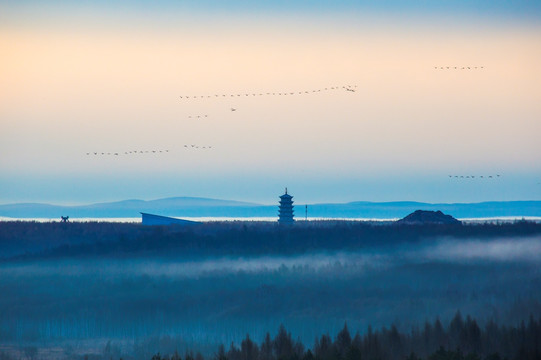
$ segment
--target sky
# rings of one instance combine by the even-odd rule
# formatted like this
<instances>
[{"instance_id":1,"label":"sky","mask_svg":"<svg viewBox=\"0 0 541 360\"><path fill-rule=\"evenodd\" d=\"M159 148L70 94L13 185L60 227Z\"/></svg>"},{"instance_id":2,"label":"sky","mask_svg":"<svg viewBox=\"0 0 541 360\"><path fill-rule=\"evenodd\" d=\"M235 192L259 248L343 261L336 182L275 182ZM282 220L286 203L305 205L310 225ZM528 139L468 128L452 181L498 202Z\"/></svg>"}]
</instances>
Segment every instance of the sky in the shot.
<instances>
[{"instance_id":1,"label":"sky","mask_svg":"<svg viewBox=\"0 0 541 360\"><path fill-rule=\"evenodd\" d=\"M33 202L79 204L130 199L153 199L174 196L196 196L274 204L286 186L297 202L399 201L464 202L541 199L541 3L532 1L307 1L300 0L280 1L159 1L0 1L0 203Z\"/></svg>"}]
</instances>

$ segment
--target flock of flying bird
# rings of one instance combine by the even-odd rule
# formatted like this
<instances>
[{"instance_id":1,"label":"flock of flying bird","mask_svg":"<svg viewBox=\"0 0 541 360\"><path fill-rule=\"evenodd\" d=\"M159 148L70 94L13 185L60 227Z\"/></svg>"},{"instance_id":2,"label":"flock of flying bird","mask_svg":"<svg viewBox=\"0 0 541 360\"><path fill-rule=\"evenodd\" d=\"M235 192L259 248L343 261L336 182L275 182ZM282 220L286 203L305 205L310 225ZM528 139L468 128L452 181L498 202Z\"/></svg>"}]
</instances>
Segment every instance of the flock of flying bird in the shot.
<instances>
[{"instance_id":1,"label":"flock of flying bird","mask_svg":"<svg viewBox=\"0 0 541 360\"><path fill-rule=\"evenodd\" d=\"M313 93L317 93L323 91L338 90L342 89L351 92L355 92L356 85L346 85L344 86L327 87L322 89L310 90L291 92L277 92L255 93L233 94L217 94L213 95L189 96L180 96L180 99L193 99L204 98L237 97L260 96L275 96L304 95Z\"/></svg>"},{"instance_id":2,"label":"flock of flying bird","mask_svg":"<svg viewBox=\"0 0 541 360\"><path fill-rule=\"evenodd\" d=\"M476 178L474 175L448 175L449 178L468 179L472 179ZM502 176L498 174L496 175L481 175L476 177L482 179L490 179L499 178Z\"/></svg>"},{"instance_id":3,"label":"flock of flying bird","mask_svg":"<svg viewBox=\"0 0 541 360\"><path fill-rule=\"evenodd\" d=\"M215 98L221 98L226 97L228 98L246 96L244 97L255 96L269 96L304 95L313 93L317 93L322 91L339 90L341 89L350 92L355 92L358 85L346 85L344 86L340 86L328 87L320 89L292 92L276 92L235 94L216 94L213 96L209 95L203 96L180 96L180 99ZM148 154L168 153L170 150L133 150L135 151L115 152L87 152L86 156L120 156L125 155ZM211 146L203 146L192 144L182 146L186 150L209 150L214 148ZM201 115L189 115L188 118L194 119L208 118L208 114ZM236 108L229 108L232 112L236 111Z\"/></svg>"},{"instance_id":4,"label":"flock of flying bird","mask_svg":"<svg viewBox=\"0 0 541 360\"><path fill-rule=\"evenodd\" d=\"M86 155L101 156L118 156L125 155L146 154L167 153L170 151L167 149L165 150L137 150L133 151L117 152L87 152Z\"/></svg>"},{"instance_id":5,"label":"flock of flying bird","mask_svg":"<svg viewBox=\"0 0 541 360\"><path fill-rule=\"evenodd\" d=\"M171 150L166 149L164 150L140 150L120 152L87 152L86 155L89 156L116 156L131 155L150 154L169 153ZM192 144L186 144L182 146L186 150L209 150L214 148L211 146L204 146Z\"/></svg>"},{"instance_id":6,"label":"flock of flying bird","mask_svg":"<svg viewBox=\"0 0 541 360\"><path fill-rule=\"evenodd\" d=\"M208 146L190 145L184 145L184 149L187 150L195 149L193 150L204 149L202 150L212 149L212 146Z\"/></svg>"},{"instance_id":7,"label":"flock of flying bird","mask_svg":"<svg viewBox=\"0 0 541 360\"><path fill-rule=\"evenodd\" d=\"M439 66L441 67L435 66L434 69L438 69L443 70L445 69L450 70L473 70L484 69L484 66L479 66L481 67L475 66L461 66L463 67L457 66L445 66L447 67Z\"/></svg>"}]
</instances>

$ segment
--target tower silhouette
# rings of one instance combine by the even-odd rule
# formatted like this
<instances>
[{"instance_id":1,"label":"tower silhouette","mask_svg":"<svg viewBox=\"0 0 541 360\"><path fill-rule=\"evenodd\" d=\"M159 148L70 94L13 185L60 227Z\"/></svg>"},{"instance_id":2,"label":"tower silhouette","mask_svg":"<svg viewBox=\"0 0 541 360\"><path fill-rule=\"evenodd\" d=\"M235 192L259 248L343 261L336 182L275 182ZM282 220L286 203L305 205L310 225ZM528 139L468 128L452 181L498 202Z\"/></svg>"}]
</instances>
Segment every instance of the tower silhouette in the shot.
<instances>
[{"instance_id":1,"label":"tower silhouette","mask_svg":"<svg viewBox=\"0 0 541 360\"><path fill-rule=\"evenodd\" d=\"M278 212L279 217L278 222L281 224L294 224L294 216L292 196L287 193L287 189L286 187L285 192L280 198L279 213Z\"/></svg>"}]
</instances>

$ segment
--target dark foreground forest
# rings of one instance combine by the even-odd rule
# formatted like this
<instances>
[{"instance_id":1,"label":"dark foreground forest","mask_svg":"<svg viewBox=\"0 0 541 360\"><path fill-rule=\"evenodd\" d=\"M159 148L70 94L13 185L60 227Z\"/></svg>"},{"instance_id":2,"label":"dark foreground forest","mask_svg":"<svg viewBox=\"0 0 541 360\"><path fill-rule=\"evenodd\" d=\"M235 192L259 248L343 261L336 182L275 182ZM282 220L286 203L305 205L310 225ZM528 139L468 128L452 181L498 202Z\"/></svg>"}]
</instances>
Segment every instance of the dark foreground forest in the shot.
<instances>
[{"instance_id":1,"label":"dark foreground forest","mask_svg":"<svg viewBox=\"0 0 541 360\"><path fill-rule=\"evenodd\" d=\"M147 344L134 345L133 353L123 353L119 347L109 340L100 353L82 354L68 353L64 357L80 360L144 359L155 360L418 360L422 359L433 360L541 360L541 319L535 319L531 316L526 322L522 321L516 326L501 326L490 320L484 327L480 327L477 321L469 316L464 319L458 312L446 327L438 318L432 323L426 321L422 327L413 327L408 333L400 332L396 326L374 330L369 326L362 336L359 332L351 334L346 324L333 338L329 333L316 337L312 347L307 347L282 326L273 338L268 332L261 342L253 341L249 334L238 344L232 343L227 347L221 343L213 354L204 355L199 351L187 350L183 353L179 352L177 340L168 336L147 340L162 350L157 353L149 356ZM0 360L11 360L23 358L33 360L47 354L35 347L24 347L14 354L0 352Z\"/></svg>"},{"instance_id":2,"label":"dark foreground forest","mask_svg":"<svg viewBox=\"0 0 541 360\"><path fill-rule=\"evenodd\" d=\"M216 360L372 360L426 359L433 360L519 359L528 360L541 359L541 321L530 317L526 323L522 322L517 326L499 326L493 321L488 322L483 328L479 326L476 320L469 317L463 318L458 312L448 325L444 327L438 318L432 323L426 322L422 328L414 327L407 333L402 333L394 326L373 331L370 326L362 336L359 332L351 335L346 323L333 339L328 333L316 338L312 348L306 348L300 340L295 341L282 325L273 339L268 332L263 340L259 345L247 335L240 344L231 343L228 349L222 344L212 358ZM153 360L165 359L176 360L182 359L177 350L169 354L157 354L152 357ZM184 360L193 360L204 359L203 355L189 351L184 354ZM106 352L105 356L112 354Z\"/></svg>"},{"instance_id":3,"label":"dark foreground forest","mask_svg":"<svg viewBox=\"0 0 541 360\"><path fill-rule=\"evenodd\" d=\"M426 225L418 226L355 222L323 221L296 224L292 227L280 227L273 223L242 222L201 224L193 227L146 227L139 224L0 222L0 352L5 358L44 359L120 358L148 360L158 352L171 356L176 349L186 360L186 352L201 353L207 360L222 354L230 360L251 360L229 346L236 343L240 352L247 333L258 346L259 359L265 360L266 333L283 325L291 332L294 355L300 359L312 356L324 360L333 360L339 347L321 334L338 334L347 322L354 346L338 352L342 356L360 353L363 359L403 359L412 353L425 359L440 351L440 344L447 352L459 349L464 355L475 352L483 358L494 352L510 359L537 354L530 344L539 343L539 320L541 316L541 224L522 221L504 224ZM273 345L273 356L278 360L289 360ZM472 315L476 321L454 318L457 312ZM219 352L220 344L226 345L223 354Z\"/></svg>"}]
</instances>

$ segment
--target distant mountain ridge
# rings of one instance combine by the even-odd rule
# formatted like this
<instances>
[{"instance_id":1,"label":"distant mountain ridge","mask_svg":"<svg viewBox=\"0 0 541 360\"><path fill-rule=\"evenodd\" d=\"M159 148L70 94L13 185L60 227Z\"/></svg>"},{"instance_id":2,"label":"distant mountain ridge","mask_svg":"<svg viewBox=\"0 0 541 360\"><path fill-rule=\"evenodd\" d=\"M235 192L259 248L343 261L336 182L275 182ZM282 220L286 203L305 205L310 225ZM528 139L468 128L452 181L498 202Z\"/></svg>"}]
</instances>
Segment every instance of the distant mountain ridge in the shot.
<instances>
[{"instance_id":1,"label":"distant mountain ridge","mask_svg":"<svg viewBox=\"0 0 541 360\"><path fill-rule=\"evenodd\" d=\"M139 217L141 212L167 216L182 217L277 217L278 202L274 205L263 205L255 203L227 200L193 197L173 197L146 201L134 199L113 202L84 205L70 206L36 203L21 203L0 205L0 216L12 218L58 218L62 215L67 215L73 218L108 218ZM417 210L441 211L456 218L518 217L541 217L541 201L513 201L469 203L428 203L408 201L386 202L376 202L357 201L346 203L325 203L308 205L308 217L315 218L353 218L396 219L401 218ZM296 203L296 218L304 219L304 204Z\"/></svg>"}]
</instances>

